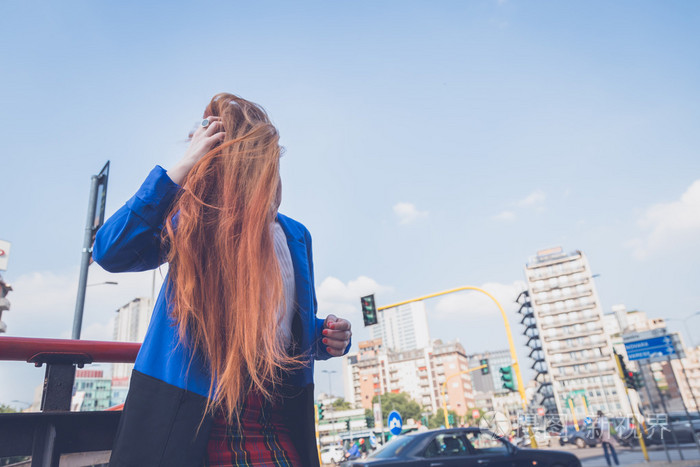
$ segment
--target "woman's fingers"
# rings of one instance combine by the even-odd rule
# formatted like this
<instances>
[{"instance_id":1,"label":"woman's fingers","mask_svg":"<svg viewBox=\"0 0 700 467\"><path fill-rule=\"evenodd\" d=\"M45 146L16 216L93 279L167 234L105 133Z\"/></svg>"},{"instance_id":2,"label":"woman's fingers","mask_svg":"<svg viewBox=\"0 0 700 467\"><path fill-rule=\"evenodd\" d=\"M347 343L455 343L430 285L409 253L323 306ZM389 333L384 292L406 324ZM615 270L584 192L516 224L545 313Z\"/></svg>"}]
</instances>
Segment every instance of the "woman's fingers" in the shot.
<instances>
[{"instance_id":1,"label":"woman's fingers","mask_svg":"<svg viewBox=\"0 0 700 467\"><path fill-rule=\"evenodd\" d=\"M210 121L209 125L205 129L205 136L211 136L223 130L223 123L220 117L210 117Z\"/></svg>"},{"instance_id":2,"label":"woman's fingers","mask_svg":"<svg viewBox=\"0 0 700 467\"><path fill-rule=\"evenodd\" d=\"M333 339L342 340L349 340L351 336L351 332L349 331L336 330L324 329L323 332L324 337L328 337Z\"/></svg>"}]
</instances>

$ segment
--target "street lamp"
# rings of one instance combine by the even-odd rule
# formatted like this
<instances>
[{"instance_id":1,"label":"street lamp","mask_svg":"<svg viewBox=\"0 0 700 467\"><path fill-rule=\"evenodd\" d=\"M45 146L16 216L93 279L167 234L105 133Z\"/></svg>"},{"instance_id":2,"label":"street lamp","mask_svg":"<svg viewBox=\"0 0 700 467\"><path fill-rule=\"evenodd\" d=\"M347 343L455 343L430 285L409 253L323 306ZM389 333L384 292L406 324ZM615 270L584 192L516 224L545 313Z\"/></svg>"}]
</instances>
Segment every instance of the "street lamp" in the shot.
<instances>
[{"instance_id":1,"label":"street lamp","mask_svg":"<svg viewBox=\"0 0 700 467\"><path fill-rule=\"evenodd\" d=\"M118 285L118 282L112 281L104 281L104 282L89 284L86 285L86 287L104 285Z\"/></svg>"},{"instance_id":2,"label":"street lamp","mask_svg":"<svg viewBox=\"0 0 700 467\"><path fill-rule=\"evenodd\" d=\"M667 321L671 320L674 321L683 321L683 326L689 339L690 346L695 348L695 343L688 326L687 321L692 318L696 316L700 315L700 311L697 311L683 318L666 318Z\"/></svg>"}]
</instances>

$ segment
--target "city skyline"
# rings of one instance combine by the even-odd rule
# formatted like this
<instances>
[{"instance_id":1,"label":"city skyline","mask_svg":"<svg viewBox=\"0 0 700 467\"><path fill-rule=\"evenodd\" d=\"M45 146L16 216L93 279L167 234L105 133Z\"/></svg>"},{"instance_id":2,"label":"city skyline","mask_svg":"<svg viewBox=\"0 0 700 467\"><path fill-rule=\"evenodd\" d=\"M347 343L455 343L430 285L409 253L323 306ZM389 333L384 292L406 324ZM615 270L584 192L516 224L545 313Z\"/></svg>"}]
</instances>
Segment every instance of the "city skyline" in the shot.
<instances>
[{"instance_id":1,"label":"city skyline","mask_svg":"<svg viewBox=\"0 0 700 467\"><path fill-rule=\"evenodd\" d=\"M527 361L513 300L526 288L523 265L540 249L557 246L587 253L604 313L617 303L661 317L680 319L700 309L698 262L700 258L700 168L696 82L700 81L696 28L692 20L700 10L694 3L670 5L635 2L543 4L496 0L433 6L410 3L295 6L278 3L272 9L249 5L221 6L219 14L189 9L188 4L61 7L46 2L40 8L8 3L0 20L0 39L16 46L0 51L6 69L0 76L0 148L5 202L0 237L13 243L5 278L15 289L8 296L13 306L3 314L8 336L70 337L90 177L111 159L106 215L111 214L131 196L153 165L171 166L185 150L184 138L214 92L233 91L264 105L279 128L286 151L282 161L283 212L305 223L313 236L316 283L320 317L332 313L352 320L355 343L371 336L362 324L358 297L374 292L379 306L462 285L479 286L494 294L508 311L522 364ZM468 354L505 348L501 317L487 298L467 292L425 302L431 337L451 341L458 338ZM152 273L111 275L92 265L88 283L117 282L88 288L83 339L110 339L114 311L137 296L151 297ZM0 403L23 399L42 380L44 371L23 363L0 363ZM341 370L338 360L318 364L318 369ZM227 58L207 43L229 44ZM317 389L327 391L327 380L318 376ZM681 330L680 321L668 321L670 329ZM157 288L168 269L156 274Z\"/></svg>"}]
</instances>

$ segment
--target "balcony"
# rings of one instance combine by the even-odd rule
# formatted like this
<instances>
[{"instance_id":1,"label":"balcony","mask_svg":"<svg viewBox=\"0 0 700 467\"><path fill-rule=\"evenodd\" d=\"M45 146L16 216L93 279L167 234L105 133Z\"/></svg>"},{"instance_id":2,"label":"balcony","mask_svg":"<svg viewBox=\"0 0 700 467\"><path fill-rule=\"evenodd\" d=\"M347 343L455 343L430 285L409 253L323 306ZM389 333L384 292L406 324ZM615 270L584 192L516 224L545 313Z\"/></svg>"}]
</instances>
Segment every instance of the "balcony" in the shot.
<instances>
[{"instance_id":1,"label":"balcony","mask_svg":"<svg viewBox=\"0 0 700 467\"><path fill-rule=\"evenodd\" d=\"M558 277L564 275L572 274L585 271L585 267L583 265L576 267L566 267L557 272L547 273L543 269L539 269L535 272L528 274L528 280L532 282L540 280L546 280L554 277ZM579 258L572 258L572 261L577 259Z\"/></svg>"},{"instance_id":2,"label":"balcony","mask_svg":"<svg viewBox=\"0 0 700 467\"><path fill-rule=\"evenodd\" d=\"M610 360L611 356L610 352L606 352L601 355L578 358L573 359L571 358L564 359L560 361L552 361L550 365L554 368L570 365L579 364L591 363L601 361Z\"/></svg>"},{"instance_id":3,"label":"balcony","mask_svg":"<svg viewBox=\"0 0 700 467\"><path fill-rule=\"evenodd\" d=\"M574 287L574 286L586 284L590 282L589 278L584 276L583 278L577 280L573 279L565 281L554 286L547 284L543 286L537 287L532 287L533 294L536 293L555 289L559 289L567 287Z\"/></svg>"},{"instance_id":4,"label":"balcony","mask_svg":"<svg viewBox=\"0 0 700 467\"><path fill-rule=\"evenodd\" d=\"M543 337L544 341L548 342L556 340L561 340L591 335L597 334L601 334L605 331L602 326L601 327L597 327L591 330L587 329L582 330L579 332L559 332L552 335Z\"/></svg>"},{"instance_id":5,"label":"balcony","mask_svg":"<svg viewBox=\"0 0 700 467\"><path fill-rule=\"evenodd\" d=\"M40 412L26 413L0 413L0 457L31 456L31 467L58 467L61 462L70 463L78 457L84 460L82 465L100 464L94 459L103 459L111 448L121 414L121 409L91 412L71 412L70 407L76 368L91 363L133 363L140 347L138 343L86 341L76 340L0 337L0 361L25 361L36 366L46 365L44 385Z\"/></svg>"},{"instance_id":6,"label":"balcony","mask_svg":"<svg viewBox=\"0 0 700 467\"><path fill-rule=\"evenodd\" d=\"M552 303L571 299L587 297L592 295L592 289L588 289L583 291L575 291L564 294L564 293L558 295L540 299L535 298L534 303L538 306L540 306L548 303Z\"/></svg>"},{"instance_id":7,"label":"balcony","mask_svg":"<svg viewBox=\"0 0 700 467\"><path fill-rule=\"evenodd\" d=\"M549 354L562 353L569 353L569 352L595 348L607 347L607 343L604 341L595 342L589 341L585 343L580 345L554 347L550 346L547 350Z\"/></svg>"},{"instance_id":8,"label":"balcony","mask_svg":"<svg viewBox=\"0 0 700 467\"><path fill-rule=\"evenodd\" d=\"M571 325L580 324L593 321L598 321L600 317L593 315L586 317L586 316L573 320L559 320L554 323L547 323L549 324L542 323L541 326L542 330L546 329L564 326Z\"/></svg>"},{"instance_id":9,"label":"balcony","mask_svg":"<svg viewBox=\"0 0 700 467\"><path fill-rule=\"evenodd\" d=\"M560 309L551 310L547 312L539 311L538 316L540 319L548 316L552 316L564 313L567 313L577 311L583 311L583 310L595 308L597 302L591 301L586 303L569 308L565 307Z\"/></svg>"}]
</instances>

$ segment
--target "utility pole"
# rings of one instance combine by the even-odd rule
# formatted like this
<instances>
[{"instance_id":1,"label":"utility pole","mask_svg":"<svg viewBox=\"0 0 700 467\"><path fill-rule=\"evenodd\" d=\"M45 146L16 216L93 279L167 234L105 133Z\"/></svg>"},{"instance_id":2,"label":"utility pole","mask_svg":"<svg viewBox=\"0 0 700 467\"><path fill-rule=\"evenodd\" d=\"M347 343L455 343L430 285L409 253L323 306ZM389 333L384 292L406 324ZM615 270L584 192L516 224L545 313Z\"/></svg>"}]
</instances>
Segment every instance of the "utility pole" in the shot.
<instances>
[{"instance_id":1,"label":"utility pole","mask_svg":"<svg viewBox=\"0 0 700 467\"><path fill-rule=\"evenodd\" d=\"M83 247L81 257L81 266L74 318L72 335L72 339L80 339L88 275L88 268L92 261L92 248L96 232L101 227L104 222L106 195L110 163L108 160L99 174L91 176L91 184L89 198L88 211L84 236Z\"/></svg>"}]
</instances>

